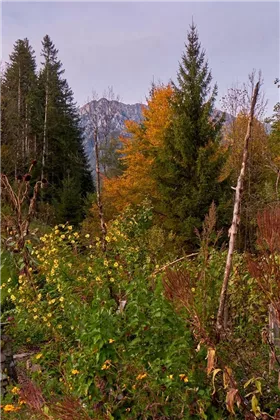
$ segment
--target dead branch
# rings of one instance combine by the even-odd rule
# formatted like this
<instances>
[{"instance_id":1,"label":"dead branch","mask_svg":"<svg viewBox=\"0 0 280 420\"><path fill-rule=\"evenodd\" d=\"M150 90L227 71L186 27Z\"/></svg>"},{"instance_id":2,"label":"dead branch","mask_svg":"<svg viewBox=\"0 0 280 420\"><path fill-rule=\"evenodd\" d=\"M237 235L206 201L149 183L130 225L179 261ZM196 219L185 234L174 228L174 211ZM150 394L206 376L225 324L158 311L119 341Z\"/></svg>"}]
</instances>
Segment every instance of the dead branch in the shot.
<instances>
[{"instance_id":1,"label":"dead branch","mask_svg":"<svg viewBox=\"0 0 280 420\"><path fill-rule=\"evenodd\" d=\"M100 168L99 155L98 134L98 129L96 126L95 130L94 139L95 154L96 162L96 176L97 203L99 215L101 231L102 233L102 249L105 253L106 249L106 238L107 230L106 225L104 220L103 205L101 197L101 183Z\"/></svg>"},{"instance_id":2,"label":"dead branch","mask_svg":"<svg viewBox=\"0 0 280 420\"><path fill-rule=\"evenodd\" d=\"M242 164L240 174L238 178L235 195L232 224L229 230L229 245L223 282L220 297L219 307L218 309L216 327L218 340L219 340L224 324L224 317L228 286L232 264L233 256L238 229L240 222L240 210L243 187L249 151L249 141L250 143L255 108L259 92L260 82L257 82L256 86L255 86L251 102L251 106L247 130L244 142L244 146Z\"/></svg>"},{"instance_id":3,"label":"dead branch","mask_svg":"<svg viewBox=\"0 0 280 420\"><path fill-rule=\"evenodd\" d=\"M197 251L196 253L192 253L188 255L182 257L171 262L170 262L158 269L153 272L152 275L154 275L160 272L165 270L166 268L179 262L185 259L190 258L199 254Z\"/></svg>"}]
</instances>

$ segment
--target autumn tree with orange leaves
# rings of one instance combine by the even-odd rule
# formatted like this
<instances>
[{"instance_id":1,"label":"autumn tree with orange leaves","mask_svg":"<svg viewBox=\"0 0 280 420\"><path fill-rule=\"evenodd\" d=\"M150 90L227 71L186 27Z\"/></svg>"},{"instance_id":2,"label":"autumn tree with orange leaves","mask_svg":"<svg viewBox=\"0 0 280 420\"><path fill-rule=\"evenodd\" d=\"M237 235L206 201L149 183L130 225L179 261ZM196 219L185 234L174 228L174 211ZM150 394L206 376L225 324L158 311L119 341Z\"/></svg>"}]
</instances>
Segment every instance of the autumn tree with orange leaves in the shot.
<instances>
[{"instance_id":1,"label":"autumn tree with orange leaves","mask_svg":"<svg viewBox=\"0 0 280 420\"><path fill-rule=\"evenodd\" d=\"M146 198L153 200L160 197L156 181L153 176L153 169L154 155L158 149L163 148L163 141L165 133L171 122L172 116L172 110L170 102L173 92L171 85L164 86L160 85L152 88L149 96L147 107L143 109L143 120L140 124L130 121L126 121L126 127L129 137L121 137L122 148L119 151L121 160L125 168L124 172L121 176L110 178L105 178L103 184L103 194L105 206L107 210L107 214L118 213L122 211L129 205L134 205L139 204Z\"/></svg>"}]
</instances>

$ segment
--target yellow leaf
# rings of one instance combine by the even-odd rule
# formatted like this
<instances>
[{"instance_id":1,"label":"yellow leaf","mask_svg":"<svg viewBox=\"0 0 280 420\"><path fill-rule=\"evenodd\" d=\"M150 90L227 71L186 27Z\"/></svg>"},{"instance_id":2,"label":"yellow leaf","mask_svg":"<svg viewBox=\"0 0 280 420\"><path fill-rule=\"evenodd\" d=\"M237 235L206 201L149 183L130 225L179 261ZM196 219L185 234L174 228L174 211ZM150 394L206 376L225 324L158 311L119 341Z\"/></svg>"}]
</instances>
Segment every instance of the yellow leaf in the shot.
<instances>
[{"instance_id":1,"label":"yellow leaf","mask_svg":"<svg viewBox=\"0 0 280 420\"><path fill-rule=\"evenodd\" d=\"M224 389L226 389L229 387L231 380L230 382L230 378L232 374L232 369L228 367L225 367L225 369L223 373L223 379Z\"/></svg>"},{"instance_id":2,"label":"yellow leaf","mask_svg":"<svg viewBox=\"0 0 280 420\"><path fill-rule=\"evenodd\" d=\"M217 373L221 372L221 369L214 369L213 374L212 380L213 386L213 390L212 395L216 392L215 385L215 378L217 374Z\"/></svg>"},{"instance_id":3,"label":"yellow leaf","mask_svg":"<svg viewBox=\"0 0 280 420\"><path fill-rule=\"evenodd\" d=\"M252 411L255 413L253 414L257 414L259 412L258 401L257 397L254 394L251 401L252 407Z\"/></svg>"},{"instance_id":4,"label":"yellow leaf","mask_svg":"<svg viewBox=\"0 0 280 420\"><path fill-rule=\"evenodd\" d=\"M209 375L211 373L215 366L215 349L213 348L208 348L207 355L207 374Z\"/></svg>"}]
</instances>

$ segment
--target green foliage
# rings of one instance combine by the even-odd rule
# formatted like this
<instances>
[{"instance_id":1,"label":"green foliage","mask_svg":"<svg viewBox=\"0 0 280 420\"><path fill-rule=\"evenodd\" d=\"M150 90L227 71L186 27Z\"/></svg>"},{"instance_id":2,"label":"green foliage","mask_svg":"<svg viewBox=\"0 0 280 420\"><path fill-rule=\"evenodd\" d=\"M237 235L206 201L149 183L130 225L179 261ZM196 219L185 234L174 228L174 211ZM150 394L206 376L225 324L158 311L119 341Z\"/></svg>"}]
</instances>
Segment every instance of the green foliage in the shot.
<instances>
[{"instance_id":1,"label":"green foliage","mask_svg":"<svg viewBox=\"0 0 280 420\"><path fill-rule=\"evenodd\" d=\"M58 203L56 204L57 214L57 218L58 222L62 222L66 220L71 224L77 226L81 221L83 217L82 208L82 203L81 188L77 180L73 178L64 179L62 188Z\"/></svg>"},{"instance_id":2,"label":"green foliage","mask_svg":"<svg viewBox=\"0 0 280 420\"><path fill-rule=\"evenodd\" d=\"M65 177L74 177L81 184L81 192L83 196L93 189L89 168L83 147L82 142L83 141L78 111L74 102L73 93L69 87L67 81L62 76L64 72L62 68L62 64L57 57L58 51L48 35L43 38L42 46L43 66L40 72L38 81L41 97L41 105L44 110L41 116L41 139L43 136L44 126L46 117L46 145L44 174L50 184L50 192L51 196L57 199L59 194L59 190ZM45 106L46 96L49 104ZM43 155L39 160L42 161Z\"/></svg>"},{"instance_id":3,"label":"green foliage","mask_svg":"<svg viewBox=\"0 0 280 420\"><path fill-rule=\"evenodd\" d=\"M223 118L213 118L214 104L217 93L216 85L211 92L210 84L212 77L205 59L205 52L201 49L196 28L193 24L188 35L188 43L179 68L178 77L178 86L174 85L175 95L172 101L174 112L172 123L166 135L164 148L155 155L155 176L160 186L160 191L163 198L158 205L158 210L166 216L166 226L178 234L182 241L192 246L196 243L195 228L200 228L204 217L212 201L218 205L218 213L224 216L226 199L223 183L219 183L218 178L224 157L219 149L221 137L221 130Z\"/></svg>"},{"instance_id":4,"label":"green foliage","mask_svg":"<svg viewBox=\"0 0 280 420\"><path fill-rule=\"evenodd\" d=\"M34 138L36 127L37 114L39 109L38 102L37 82L35 53L26 37L24 40L17 40L14 46L14 50L10 56L10 62L1 80L1 133L2 171L8 175L27 172L31 160L36 158L35 142Z\"/></svg>"},{"instance_id":5,"label":"green foliage","mask_svg":"<svg viewBox=\"0 0 280 420\"><path fill-rule=\"evenodd\" d=\"M73 93L63 75L62 64L58 58L58 51L48 35L42 41L42 54L43 58L42 67L38 75L36 73L36 67L35 54L27 39L17 41L13 52L10 56L10 61L1 81L2 139L2 167L4 172L11 177L27 173L32 161L37 161L35 169L32 175L36 180L39 176L47 178L48 187L41 196L41 200L51 206L60 200L61 191L65 190L64 180L68 178L74 178L79 190L77 202L80 206L79 212L82 216L82 201L88 193L94 191L89 165L83 146L83 136L81 128L79 113L73 98ZM61 213L61 208L56 210Z\"/></svg>"},{"instance_id":6,"label":"green foliage","mask_svg":"<svg viewBox=\"0 0 280 420\"><path fill-rule=\"evenodd\" d=\"M15 306L15 322L9 330L17 340L17 346L40 345L40 352L33 359L33 363L39 363L42 371L33 373L33 380L42 386L47 399L55 392L56 400L63 399L63 395L69 394L81 400L92 418L105 418L110 414L114 419L161 416L187 418L191 415L195 418L203 418L208 415L217 419L216 410L211 405L211 398L205 371L204 352L196 353L191 332L186 326L186 315L177 313L164 296L160 277L153 275L156 265L156 254L152 260L144 244L152 222L152 213L148 203L135 214L131 209L110 224L108 231L108 249L105 256L102 252L100 238L82 237L68 225L57 225L51 233L41 237L41 246L32 250L33 268L30 272L30 279L22 275L18 277L18 286L14 286L9 294L10 300Z\"/></svg>"}]
</instances>

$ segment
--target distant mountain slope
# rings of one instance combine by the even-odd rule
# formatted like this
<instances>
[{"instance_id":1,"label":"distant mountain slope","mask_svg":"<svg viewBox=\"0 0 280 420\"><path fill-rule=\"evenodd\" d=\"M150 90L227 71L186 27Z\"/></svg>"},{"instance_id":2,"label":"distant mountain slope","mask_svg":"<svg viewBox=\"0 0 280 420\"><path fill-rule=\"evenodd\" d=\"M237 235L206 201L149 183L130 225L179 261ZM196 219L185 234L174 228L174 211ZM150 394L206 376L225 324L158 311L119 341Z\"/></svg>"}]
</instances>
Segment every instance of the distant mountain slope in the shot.
<instances>
[{"instance_id":1,"label":"distant mountain slope","mask_svg":"<svg viewBox=\"0 0 280 420\"><path fill-rule=\"evenodd\" d=\"M139 103L133 104L125 104L121 102L115 101L109 101L104 98L99 99L101 100L94 100L80 108L80 112L81 116L82 124L85 129L85 148L88 155L91 156L93 148L92 137L89 130L90 126L90 115L103 115L110 114L109 118L110 120L108 124L111 136L118 137L123 134L125 134L125 121L130 120L134 121L139 123L142 118L142 108L147 106ZM102 143L102 137L101 140Z\"/></svg>"},{"instance_id":2,"label":"distant mountain slope","mask_svg":"<svg viewBox=\"0 0 280 420\"><path fill-rule=\"evenodd\" d=\"M84 144L86 152L90 160L93 169L95 162L93 148L93 131L90 126L90 116L98 115L107 118L107 132L109 129L110 136L117 138L121 135L125 135L125 121L130 120L134 121L138 123L142 120L143 116L142 112L144 105L139 103L133 104L127 104L117 101L109 101L103 97L102 99L92 101L80 108L81 119L85 134L84 139ZM225 113L225 125L230 124L234 118L232 115ZM104 135L101 135L100 142L101 150L106 140ZM214 110L214 116L222 116L222 111L218 110ZM268 132L270 127L266 123L266 128Z\"/></svg>"}]
</instances>

